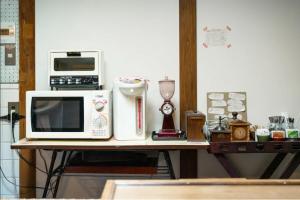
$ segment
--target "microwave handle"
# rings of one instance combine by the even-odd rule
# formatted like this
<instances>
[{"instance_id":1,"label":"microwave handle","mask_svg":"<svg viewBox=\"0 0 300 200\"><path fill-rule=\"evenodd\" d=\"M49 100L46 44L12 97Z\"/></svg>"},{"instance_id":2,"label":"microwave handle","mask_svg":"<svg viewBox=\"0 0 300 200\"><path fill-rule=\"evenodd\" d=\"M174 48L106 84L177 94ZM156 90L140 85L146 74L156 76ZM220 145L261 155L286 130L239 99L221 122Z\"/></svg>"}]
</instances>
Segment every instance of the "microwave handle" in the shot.
<instances>
[{"instance_id":1,"label":"microwave handle","mask_svg":"<svg viewBox=\"0 0 300 200\"><path fill-rule=\"evenodd\" d=\"M67 56L69 57L78 56L80 57L81 56L81 52L67 52Z\"/></svg>"}]
</instances>

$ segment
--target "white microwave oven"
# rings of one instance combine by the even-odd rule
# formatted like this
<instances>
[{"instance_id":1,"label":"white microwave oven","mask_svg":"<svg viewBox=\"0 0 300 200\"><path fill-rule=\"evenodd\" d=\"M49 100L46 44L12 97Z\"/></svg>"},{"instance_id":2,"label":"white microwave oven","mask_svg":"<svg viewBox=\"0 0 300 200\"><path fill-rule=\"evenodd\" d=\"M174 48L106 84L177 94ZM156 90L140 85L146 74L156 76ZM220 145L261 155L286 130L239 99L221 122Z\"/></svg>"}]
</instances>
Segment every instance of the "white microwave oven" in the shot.
<instances>
[{"instance_id":1,"label":"white microwave oven","mask_svg":"<svg viewBox=\"0 0 300 200\"><path fill-rule=\"evenodd\" d=\"M104 85L103 80L103 52L100 50L63 50L59 51L49 51L49 84L51 88L55 87L57 88L68 87L85 88L89 87L96 88L100 88Z\"/></svg>"},{"instance_id":2,"label":"white microwave oven","mask_svg":"<svg viewBox=\"0 0 300 200\"><path fill-rule=\"evenodd\" d=\"M61 91L26 91L26 138L31 139L109 139L112 134L112 111L111 92L107 90L87 90L83 91L79 90L67 91L59 90Z\"/></svg>"}]
</instances>

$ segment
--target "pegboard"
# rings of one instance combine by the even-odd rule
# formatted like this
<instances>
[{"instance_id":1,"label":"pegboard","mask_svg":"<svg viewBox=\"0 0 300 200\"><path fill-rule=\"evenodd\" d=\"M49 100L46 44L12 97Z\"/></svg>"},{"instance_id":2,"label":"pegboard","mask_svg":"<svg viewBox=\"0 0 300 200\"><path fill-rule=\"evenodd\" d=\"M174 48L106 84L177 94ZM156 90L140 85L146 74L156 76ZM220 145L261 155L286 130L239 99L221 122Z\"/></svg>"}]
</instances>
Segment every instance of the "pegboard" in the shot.
<instances>
[{"instance_id":1,"label":"pegboard","mask_svg":"<svg viewBox=\"0 0 300 200\"><path fill-rule=\"evenodd\" d=\"M0 79L0 83L18 83L19 79L19 0L2 0L0 1L1 15L1 23L13 23L15 26L15 34L16 56L16 61L15 65L5 65L5 48L3 43L0 44L0 60L1 58L0 67L0 72L1 74Z\"/></svg>"}]
</instances>

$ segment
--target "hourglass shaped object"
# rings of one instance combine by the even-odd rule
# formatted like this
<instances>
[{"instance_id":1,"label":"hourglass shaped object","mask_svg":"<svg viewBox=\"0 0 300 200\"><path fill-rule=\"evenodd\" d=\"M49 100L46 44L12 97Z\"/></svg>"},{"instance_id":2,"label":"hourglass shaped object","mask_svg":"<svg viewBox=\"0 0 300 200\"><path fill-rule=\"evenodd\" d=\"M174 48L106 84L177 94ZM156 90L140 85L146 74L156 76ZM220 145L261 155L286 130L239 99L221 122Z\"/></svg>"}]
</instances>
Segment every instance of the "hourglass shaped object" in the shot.
<instances>
[{"instance_id":1,"label":"hourglass shaped object","mask_svg":"<svg viewBox=\"0 0 300 200\"><path fill-rule=\"evenodd\" d=\"M179 131L175 129L173 117L173 114L175 110L175 106L174 105L171 101L172 96L173 97L175 90L175 80L169 80L166 76L165 79L160 81L159 82L160 93L164 101L162 105L159 110L160 110L163 115L163 122L162 129L158 132L158 137L162 136L163 137L178 137L179 135Z\"/></svg>"}]
</instances>

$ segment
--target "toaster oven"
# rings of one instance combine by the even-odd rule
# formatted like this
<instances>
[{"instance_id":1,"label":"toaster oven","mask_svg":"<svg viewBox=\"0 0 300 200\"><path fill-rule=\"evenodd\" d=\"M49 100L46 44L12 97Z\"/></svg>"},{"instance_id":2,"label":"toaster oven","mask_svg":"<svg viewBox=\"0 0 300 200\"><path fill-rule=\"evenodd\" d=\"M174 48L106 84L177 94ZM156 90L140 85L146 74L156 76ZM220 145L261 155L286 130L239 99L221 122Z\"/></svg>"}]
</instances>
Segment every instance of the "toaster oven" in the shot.
<instances>
[{"instance_id":1,"label":"toaster oven","mask_svg":"<svg viewBox=\"0 0 300 200\"><path fill-rule=\"evenodd\" d=\"M73 50L71 51L51 51L49 54L49 84L51 88L87 88L93 88L98 89L103 86L103 52L99 50L83 51L79 51Z\"/></svg>"}]
</instances>

